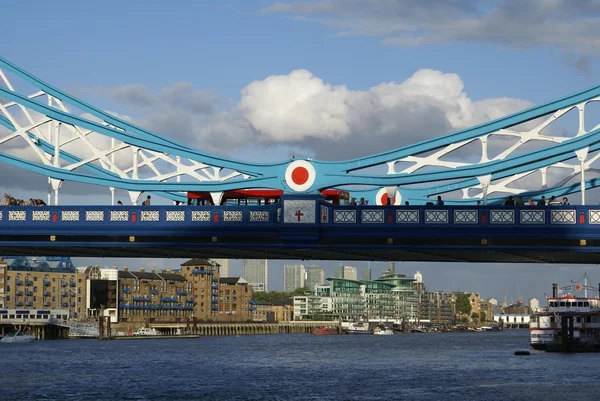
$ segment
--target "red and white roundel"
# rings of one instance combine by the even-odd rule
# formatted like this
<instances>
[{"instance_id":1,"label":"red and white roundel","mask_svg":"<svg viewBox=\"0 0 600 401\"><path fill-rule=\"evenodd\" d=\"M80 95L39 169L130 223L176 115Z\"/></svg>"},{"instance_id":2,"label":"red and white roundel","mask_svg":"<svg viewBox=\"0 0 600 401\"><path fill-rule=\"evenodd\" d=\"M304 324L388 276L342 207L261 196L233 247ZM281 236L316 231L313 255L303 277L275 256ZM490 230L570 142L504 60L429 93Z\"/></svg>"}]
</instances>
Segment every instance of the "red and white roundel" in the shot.
<instances>
[{"instance_id":1,"label":"red and white roundel","mask_svg":"<svg viewBox=\"0 0 600 401\"><path fill-rule=\"evenodd\" d=\"M292 190L300 192L308 190L313 184L316 178L316 171L312 164L304 160L296 160L287 167L285 174L286 183Z\"/></svg>"},{"instance_id":2,"label":"red and white roundel","mask_svg":"<svg viewBox=\"0 0 600 401\"><path fill-rule=\"evenodd\" d=\"M382 188L377 192L376 197L376 204L379 205L387 205L388 195L386 188ZM395 195L395 197L391 200L391 204L394 205L400 205L402 200L400 193L396 190Z\"/></svg>"}]
</instances>

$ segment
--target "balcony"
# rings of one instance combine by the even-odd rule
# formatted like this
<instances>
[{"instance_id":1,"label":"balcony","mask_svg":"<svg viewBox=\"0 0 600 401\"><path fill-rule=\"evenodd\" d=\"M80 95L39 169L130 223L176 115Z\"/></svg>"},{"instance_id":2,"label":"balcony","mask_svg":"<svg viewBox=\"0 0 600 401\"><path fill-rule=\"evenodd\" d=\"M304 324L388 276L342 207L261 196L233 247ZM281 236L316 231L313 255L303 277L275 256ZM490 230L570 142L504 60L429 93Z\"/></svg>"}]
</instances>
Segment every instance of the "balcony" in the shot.
<instances>
[{"instance_id":1,"label":"balcony","mask_svg":"<svg viewBox=\"0 0 600 401\"><path fill-rule=\"evenodd\" d=\"M159 291L155 289L151 289L153 290L150 290L150 293L153 295L158 295Z\"/></svg>"},{"instance_id":2,"label":"balcony","mask_svg":"<svg viewBox=\"0 0 600 401\"><path fill-rule=\"evenodd\" d=\"M72 281L71 283L70 281L70 286L72 287L76 287L77 283L76 285L76 282Z\"/></svg>"},{"instance_id":3,"label":"balcony","mask_svg":"<svg viewBox=\"0 0 600 401\"><path fill-rule=\"evenodd\" d=\"M33 302L32 301L28 301L27 303L26 301L26 306L31 307L33 306Z\"/></svg>"},{"instance_id":4,"label":"balcony","mask_svg":"<svg viewBox=\"0 0 600 401\"><path fill-rule=\"evenodd\" d=\"M23 306L23 302L22 301L18 301L14 303L16 304L14 305L19 306Z\"/></svg>"},{"instance_id":5,"label":"balcony","mask_svg":"<svg viewBox=\"0 0 600 401\"><path fill-rule=\"evenodd\" d=\"M248 300L249 304L254 305L256 304L256 301L254 300L249 300L249 302Z\"/></svg>"},{"instance_id":6,"label":"balcony","mask_svg":"<svg viewBox=\"0 0 600 401\"><path fill-rule=\"evenodd\" d=\"M188 298L186 299L186 303L194 303L195 301L196 300L192 297L193 298Z\"/></svg>"},{"instance_id":7,"label":"balcony","mask_svg":"<svg viewBox=\"0 0 600 401\"><path fill-rule=\"evenodd\" d=\"M50 307L51 303L49 302L44 302L44 307Z\"/></svg>"},{"instance_id":8,"label":"balcony","mask_svg":"<svg viewBox=\"0 0 600 401\"><path fill-rule=\"evenodd\" d=\"M175 297L163 297L159 299L161 302L170 303L174 303L178 302L178 299Z\"/></svg>"},{"instance_id":9,"label":"balcony","mask_svg":"<svg viewBox=\"0 0 600 401\"><path fill-rule=\"evenodd\" d=\"M23 285L23 284L22 280L17 279L16 281L15 279L15 285L19 286Z\"/></svg>"},{"instance_id":10,"label":"balcony","mask_svg":"<svg viewBox=\"0 0 600 401\"><path fill-rule=\"evenodd\" d=\"M211 299L211 303L216 304L219 302L217 299L213 299L212 301Z\"/></svg>"},{"instance_id":11,"label":"balcony","mask_svg":"<svg viewBox=\"0 0 600 401\"><path fill-rule=\"evenodd\" d=\"M33 281L26 279L25 282L25 286L33 286Z\"/></svg>"},{"instance_id":12,"label":"balcony","mask_svg":"<svg viewBox=\"0 0 600 401\"><path fill-rule=\"evenodd\" d=\"M75 302L71 302L70 305L71 307L75 307L76 305L76 303Z\"/></svg>"},{"instance_id":13,"label":"balcony","mask_svg":"<svg viewBox=\"0 0 600 401\"><path fill-rule=\"evenodd\" d=\"M133 301L142 302L150 302L151 300L151 298L150 297L140 296L134 296L133 299Z\"/></svg>"},{"instance_id":14,"label":"balcony","mask_svg":"<svg viewBox=\"0 0 600 401\"><path fill-rule=\"evenodd\" d=\"M258 309L255 307L249 307L248 310L251 311L255 311Z\"/></svg>"},{"instance_id":15,"label":"balcony","mask_svg":"<svg viewBox=\"0 0 600 401\"><path fill-rule=\"evenodd\" d=\"M64 281L62 281L61 284L62 287L66 287L67 285L68 284Z\"/></svg>"},{"instance_id":16,"label":"balcony","mask_svg":"<svg viewBox=\"0 0 600 401\"><path fill-rule=\"evenodd\" d=\"M218 289L218 285L213 284L211 287L213 289Z\"/></svg>"},{"instance_id":17,"label":"balcony","mask_svg":"<svg viewBox=\"0 0 600 401\"><path fill-rule=\"evenodd\" d=\"M50 286L50 284L51 284L49 280L43 280L43 285L46 286Z\"/></svg>"},{"instance_id":18,"label":"balcony","mask_svg":"<svg viewBox=\"0 0 600 401\"><path fill-rule=\"evenodd\" d=\"M212 312L213 311L218 311L218 306L214 305L211 307Z\"/></svg>"},{"instance_id":19,"label":"balcony","mask_svg":"<svg viewBox=\"0 0 600 401\"><path fill-rule=\"evenodd\" d=\"M67 302L62 302L61 305L63 307L68 307L69 305L69 303Z\"/></svg>"},{"instance_id":20,"label":"balcony","mask_svg":"<svg viewBox=\"0 0 600 401\"><path fill-rule=\"evenodd\" d=\"M218 278L214 277L212 279L213 282L218 282Z\"/></svg>"},{"instance_id":21,"label":"balcony","mask_svg":"<svg viewBox=\"0 0 600 401\"><path fill-rule=\"evenodd\" d=\"M130 288L126 288L128 287L124 288L123 287L122 292L125 294L130 294L131 291Z\"/></svg>"},{"instance_id":22,"label":"balcony","mask_svg":"<svg viewBox=\"0 0 600 401\"><path fill-rule=\"evenodd\" d=\"M196 270L192 270L192 274L207 274L212 275L213 273L213 271L211 270L204 270L194 269Z\"/></svg>"},{"instance_id":23,"label":"balcony","mask_svg":"<svg viewBox=\"0 0 600 401\"><path fill-rule=\"evenodd\" d=\"M64 297L68 297L68 292L65 291L61 293L61 296Z\"/></svg>"},{"instance_id":24,"label":"balcony","mask_svg":"<svg viewBox=\"0 0 600 401\"><path fill-rule=\"evenodd\" d=\"M29 290L28 290L24 292L26 296L33 296L33 292Z\"/></svg>"},{"instance_id":25,"label":"balcony","mask_svg":"<svg viewBox=\"0 0 600 401\"><path fill-rule=\"evenodd\" d=\"M219 295L218 292L212 292L211 294L213 297L217 297Z\"/></svg>"},{"instance_id":26,"label":"balcony","mask_svg":"<svg viewBox=\"0 0 600 401\"><path fill-rule=\"evenodd\" d=\"M19 296L23 295L23 291L19 290L18 290L14 293L18 296Z\"/></svg>"},{"instance_id":27,"label":"balcony","mask_svg":"<svg viewBox=\"0 0 600 401\"><path fill-rule=\"evenodd\" d=\"M47 297L51 296L51 295L50 291L44 291L43 294L43 296Z\"/></svg>"},{"instance_id":28,"label":"balcony","mask_svg":"<svg viewBox=\"0 0 600 401\"><path fill-rule=\"evenodd\" d=\"M188 294L188 292L184 290L177 290L176 293L178 295L182 295L184 296Z\"/></svg>"}]
</instances>

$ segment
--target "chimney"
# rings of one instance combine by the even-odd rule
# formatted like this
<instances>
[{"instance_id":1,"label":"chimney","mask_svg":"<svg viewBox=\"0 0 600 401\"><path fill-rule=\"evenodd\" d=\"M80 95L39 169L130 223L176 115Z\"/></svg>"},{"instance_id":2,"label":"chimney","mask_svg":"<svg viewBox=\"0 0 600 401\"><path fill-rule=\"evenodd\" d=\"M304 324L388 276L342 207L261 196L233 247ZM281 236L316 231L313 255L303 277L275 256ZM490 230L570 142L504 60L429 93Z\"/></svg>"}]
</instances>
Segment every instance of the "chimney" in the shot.
<instances>
[{"instance_id":1,"label":"chimney","mask_svg":"<svg viewBox=\"0 0 600 401\"><path fill-rule=\"evenodd\" d=\"M155 273L155 268L152 268L151 271L153 273Z\"/></svg>"},{"instance_id":2,"label":"chimney","mask_svg":"<svg viewBox=\"0 0 600 401\"><path fill-rule=\"evenodd\" d=\"M128 270L128 266L124 266L124 271L127 272Z\"/></svg>"},{"instance_id":3,"label":"chimney","mask_svg":"<svg viewBox=\"0 0 600 401\"><path fill-rule=\"evenodd\" d=\"M145 272L145 268L144 267L140 267L139 271L141 272Z\"/></svg>"},{"instance_id":4,"label":"chimney","mask_svg":"<svg viewBox=\"0 0 600 401\"><path fill-rule=\"evenodd\" d=\"M113 265L113 269L116 270L118 270L118 266L117 265Z\"/></svg>"},{"instance_id":5,"label":"chimney","mask_svg":"<svg viewBox=\"0 0 600 401\"><path fill-rule=\"evenodd\" d=\"M558 287L557 283L553 283L552 288L552 296L553 298L557 298L558 296Z\"/></svg>"}]
</instances>

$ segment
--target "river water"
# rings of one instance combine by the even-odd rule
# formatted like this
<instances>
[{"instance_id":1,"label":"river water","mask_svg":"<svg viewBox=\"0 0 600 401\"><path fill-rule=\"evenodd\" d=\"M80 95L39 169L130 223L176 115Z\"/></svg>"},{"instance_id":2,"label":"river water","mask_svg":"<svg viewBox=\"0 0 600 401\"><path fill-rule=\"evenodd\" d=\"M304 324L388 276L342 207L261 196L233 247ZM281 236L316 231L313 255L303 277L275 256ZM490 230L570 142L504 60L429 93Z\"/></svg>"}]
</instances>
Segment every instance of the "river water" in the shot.
<instances>
[{"instance_id":1,"label":"river water","mask_svg":"<svg viewBox=\"0 0 600 401\"><path fill-rule=\"evenodd\" d=\"M533 350L531 356L514 356L515 350L528 350L528 330L493 333L439 333L384 336L314 336L300 334L228 337L205 337L198 339L109 341L87 340L39 341L32 344L0 344L0 400L293 400L545 400L597 400L600 393L600 354L550 354Z\"/></svg>"}]
</instances>

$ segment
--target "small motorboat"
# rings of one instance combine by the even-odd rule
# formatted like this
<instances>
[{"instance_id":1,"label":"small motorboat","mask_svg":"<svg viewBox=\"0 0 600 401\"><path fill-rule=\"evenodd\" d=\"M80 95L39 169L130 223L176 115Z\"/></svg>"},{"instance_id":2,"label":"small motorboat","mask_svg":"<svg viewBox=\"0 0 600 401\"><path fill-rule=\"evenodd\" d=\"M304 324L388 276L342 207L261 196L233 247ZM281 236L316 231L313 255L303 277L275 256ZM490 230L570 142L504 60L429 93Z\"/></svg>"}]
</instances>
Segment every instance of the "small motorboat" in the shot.
<instances>
[{"instance_id":1,"label":"small motorboat","mask_svg":"<svg viewBox=\"0 0 600 401\"><path fill-rule=\"evenodd\" d=\"M373 333L375 335L393 335L394 333L392 329L388 327L376 327Z\"/></svg>"},{"instance_id":2,"label":"small motorboat","mask_svg":"<svg viewBox=\"0 0 600 401\"><path fill-rule=\"evenodd\" d=\"M3 336L0 340L1 343L27 343L35 341L36 337L32 335L26 334L19 330L18 330L7 333L4 337Z\"/></svg>"}]
</instances>

